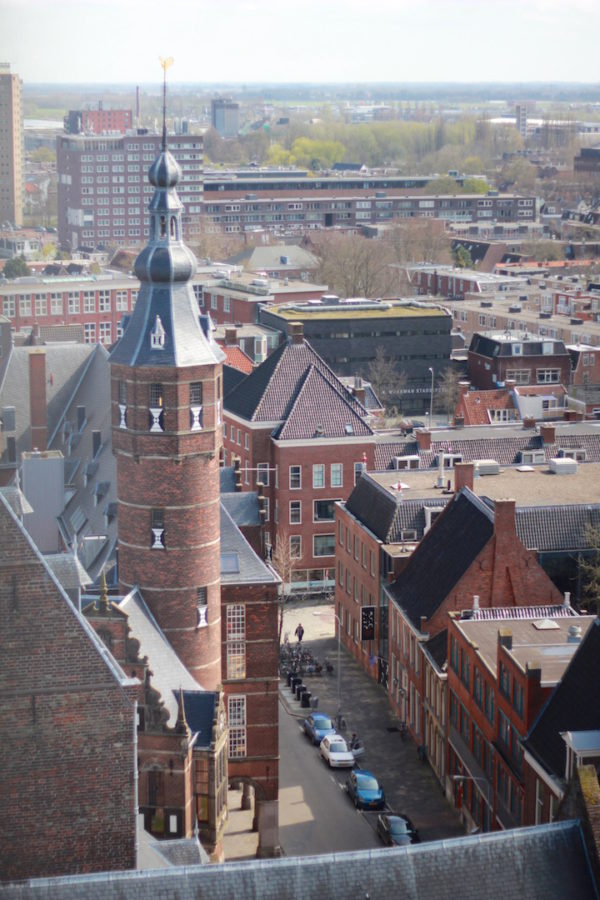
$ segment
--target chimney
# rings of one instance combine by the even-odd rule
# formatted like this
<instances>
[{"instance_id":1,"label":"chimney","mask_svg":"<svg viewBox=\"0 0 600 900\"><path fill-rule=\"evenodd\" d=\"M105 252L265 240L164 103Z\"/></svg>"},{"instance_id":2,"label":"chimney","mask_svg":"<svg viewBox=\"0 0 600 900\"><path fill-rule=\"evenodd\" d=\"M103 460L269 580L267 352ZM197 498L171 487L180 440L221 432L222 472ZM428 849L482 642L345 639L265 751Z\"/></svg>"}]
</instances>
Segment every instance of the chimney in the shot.
<instances>
[{"instance_id":1,"label":"chimney","mask_svg":"<svg viewBox=\"0 0 600 900\"><path fill-rule=\"evenodd\" d=\"M473 490L474 484L474 463L470 462L465 462L461 463L456 463L454 467L455 493L458 493L463 487L467 487L471 490Z\"/></svg>"},{"instance_id":2,"label":"chimney","mask_svg":"<svg viewBox=\"0 0 600 900\"><path fill-rule=\"evenodd\" d=\"M296 345L304 343L303 326L303 322L290 322L288 328L289 337L291 343Z\"/></svg>"},{"instance_id":3,"label":"chimney","mask_svg":"<svg viewBox=\"0 0 600 900\"><path fill-rule=\"evenodd\" d=\"M461 380L458 385L459 389L459 398L464 397L469 391L471 384L468 380Z\"/></svg>"},{"instance_id":4,"label":"chimney","mask_svg":"<svg viewBox=\"0 0 600 900\"><path fill-rule=\"evenodd\" d=\"M570 608L571 604L570 599L571 595L569 591L564 593L564 598L563 607L566 608Z\"/></svg>"},{"instance_id":5,"label":"chimney","mask_svg":"<svg viewBox=\"0 0 600 900\"><path fill-rule=\"evenodd\" d=\"M523 418L523 428L526 429L531 429L535 428L535 418L533 417L528 416Z\"/></svg>"},{"instance_id":6,"label":"chimney","mask_svg":"<svg viewBox=\"0 0 600 900\"><path fill-rule=\"evenodd\" d=\"M473 607L472 607L474 611L479 611L480 608L479 603L479 595L473 595Z\"/></svg>"},{"instance_id":7,"label":"chimney","mask_svg":"<svg viewBox=\"0 0 600 900\"><path fill-rule=\"evenodd\" d=\"M40 348L31 350L29 354L29 384L30 406L30 449L47 450L47 414L46 391L46 354L44 349Z\"/></svg>"},{"instance_id":8,"label":"chimney","mask_svg":"<svg viewBox=\"0 0 600 900\"><path fill-rule=\"evenodd\" d=\"M494 533L497 539L501 538L503 541L507 539L512 539L516 540L516 530L515 515L516 501L513 499L496 499L494 505Z\"/></svg>"},{"instance_id":9,"label":"chimney","mask_svg":"<svg viewBox=\"0 0 600 900\"><path fill-rule=\"evenodd\" d=\"M361 377L355 374L354 379L354 384L352 390L352 394L364 407L366 398L366 392Z\"/></svg>"},{"instance_id":10,"label":"chimney","mask_svg":"<svg viewBox=\"0 0 600 900\"><path fill-rule=\"evenodd\" d=\"M498 631L498 645L504 647L508 650L512 650L513 637L511 631L507 629L502 629Z\"/></svg>"},{"instance_id":11,"label":"chimney","mask_svg":"<svg viewBox=\"0 0 600 900\"><path fill-rule=\"evenodd\" d=\"M237 343L237 329L234 327L225 327L225 346L235 346Z\"/></svg>"},{"instance_id":12,"label":"chimney","mask_svg":"<svg viewBox=\"0 0 600 900\"><path fill-rule=\"evenodd\" d=\"M427 430L419 429L416 432L417 443L419 451L425 451L431 449L431 432Z\"/></svg>"},{"instance_id":13,"label":"chimney","mask_svg":"<svg viewBox=\"0 0 600 900\"><path fill-rule=\"evenodd\" d=\"M540 427L540 432L542 439L544 445L550 445L555 443L555 426L550 424L541 424Z\"/></svg>"},{"instance_id":14,"label":"chimney","mask_svg":"<svg viewBox=\"0 0 600 900\"><path fill-rule=\"evenodd\" d=\"M454 426L456 429L460 429L464 428L464 416L460 415L454 417Z\"/></svg>"}]
</instances>

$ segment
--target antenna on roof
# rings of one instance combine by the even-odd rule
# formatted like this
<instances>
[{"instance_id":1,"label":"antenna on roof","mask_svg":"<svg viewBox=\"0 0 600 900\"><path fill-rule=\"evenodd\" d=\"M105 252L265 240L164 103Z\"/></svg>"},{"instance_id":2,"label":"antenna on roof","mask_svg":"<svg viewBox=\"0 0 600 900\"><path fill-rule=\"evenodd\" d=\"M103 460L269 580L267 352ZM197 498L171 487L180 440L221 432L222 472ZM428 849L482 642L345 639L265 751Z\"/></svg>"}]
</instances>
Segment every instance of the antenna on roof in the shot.
<instances>
[{"instance_id":1,"label":"antenna on roof","mask_svg":"<svg viewBox=\"0 0 600 900\"><path fill-rule=\"evenodd\" d=\"M162 150L166 151L167 146L166 137L166 70L172 65L174 61L173 57L163 58L159 56L160 63L163 70L163 119L162 142Z\"/></svg>"}]
</instances>

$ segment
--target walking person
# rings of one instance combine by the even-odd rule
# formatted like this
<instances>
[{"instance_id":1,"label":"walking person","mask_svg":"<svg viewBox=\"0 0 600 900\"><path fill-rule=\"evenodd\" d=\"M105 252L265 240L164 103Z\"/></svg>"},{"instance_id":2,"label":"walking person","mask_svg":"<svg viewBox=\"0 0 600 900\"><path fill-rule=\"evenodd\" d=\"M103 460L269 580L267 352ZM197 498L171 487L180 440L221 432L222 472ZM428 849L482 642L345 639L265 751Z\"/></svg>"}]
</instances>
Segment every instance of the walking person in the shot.
<instances>
[{"instance_id":1,"label":"walking person","mask_svg":"<svg viewBox=\"0 0 600 900\"><path fill-rule=\"evenodd\" d=\"M303 637L304 633L304 629L301 623L298 623L298 625L294 633L297 638L298 642L298 644L301 644Z\"/></svg>"}]
</instances>

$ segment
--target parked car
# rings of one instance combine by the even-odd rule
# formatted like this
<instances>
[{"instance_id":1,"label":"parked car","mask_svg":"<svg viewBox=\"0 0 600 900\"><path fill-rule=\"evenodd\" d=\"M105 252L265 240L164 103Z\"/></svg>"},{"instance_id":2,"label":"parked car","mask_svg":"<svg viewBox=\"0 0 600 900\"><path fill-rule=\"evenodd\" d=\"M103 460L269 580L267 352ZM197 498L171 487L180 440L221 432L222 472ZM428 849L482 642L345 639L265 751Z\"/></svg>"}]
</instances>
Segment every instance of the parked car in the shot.
<instances>
[{"instance_id":1,"label":"parked car","mask_svg":"<svg viewBox=\"0 0 600 900\"><path fill-rule=\"evenodd\" d=\"M377 833L384 844L390 846L401 846L420 842L420 838L417 830L411 821L407 816L394 813L387 813L378 815L377 824Z\"/></svg>"},{"instance_id":2,"label":"parked car","mask_svg":"<svg viewBox=\"0 0 600 900\"><path fill-rule=\"evenodd\" d=\"M349 749L347 744L343 737L335 733L325 737L320 744L320 753L322 758L328 763L330 767L354 767L355 759L353 752Z\"/></svg>"},{"instance_id":3,"label":"parked car","mask_svg":"<svg viewBox=\"0 0 600 900\"><path fill-rule=\"evenodd\" d=\"M322 713L313 713L306 718L303 722L303 729L307 736L311 738L312 742L316 745L320 744L324 737L335 734L336 730L329 716Z\"/></svg>"},{"instance_id":4,"label":"parked car","mask_svg":"<svg viewBox=\"0 0 600 900\"><path fill-rule=\"evenodd\" d=\"M385 804L385 798L383 789L379 784L375 776L368 770L360 769L352 772L347 780L346 784L348 793L356 808L367 809L383 809Z\"/></svg>"}]
</instances>

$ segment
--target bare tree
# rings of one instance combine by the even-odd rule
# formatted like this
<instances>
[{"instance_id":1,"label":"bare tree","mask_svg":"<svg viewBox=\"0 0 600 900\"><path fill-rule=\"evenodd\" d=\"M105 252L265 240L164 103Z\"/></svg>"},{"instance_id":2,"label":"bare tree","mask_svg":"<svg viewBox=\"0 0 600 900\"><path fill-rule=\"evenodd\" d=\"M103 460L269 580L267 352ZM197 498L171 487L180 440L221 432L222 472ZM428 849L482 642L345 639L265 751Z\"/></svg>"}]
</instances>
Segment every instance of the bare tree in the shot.
<instances>
[{"instance_id":1,"label":"bare tree","mask_svg":"<svg viewBox=\"0 0 600 900\"><path fill-rule=\"evenodd\" d=\"M454 413L460 393L459 383L461 379L460 374L448 366L443 372L438 380L438 386L436 398L436 407L447 415L449 420Z\"/></svg>"},{"instance_id":2,"label":"bare tree","mask_svg":"<svg viewBox=\"0 0 600 900\"><path fill-rule=\"evenodd\" d=\"M274 567L282 579L281 591L279 597L279 643L281 643L284 616L285 602L291 590L292 575L301 562L301 557L294 554L291 546L289 530L285 527L277 529L276 536L276 545L272 555L272 562Z\"/></svg>"},{"instance_id":3,"label":"bare tree","mask_svg":"<svg viewBox=\"0 0 600 900\"><path fill-rule=\"evenodd\" d=\"M369 365L366 375L379 399L384 406L387 414L397 411L397 406L407 381L406 374L397 370L394 360L391 356L387 356L384 348L381 344L376 349L375 357Z\"/></svg>"},{"instance_id":4,"label":"bare tree","mask_svg":"<svg viewBox=\"0 0 600 900\"><path fill-rule=\"evenodd\" d=\"M590 549L589 555L580 558L580 564L582 579L582 595L584 600L588 602L591 608L595 610L600 616L600 529L590 525L586 530L586 542Z\"/></svg>"},{"instance_id":5,"label":"bare tree","mask_svg":"<svg viewBox=\"0 0 600 900\"><path fill-rule=\"evenodd\" d=\"M392 291L395 277L390 265L394 260L388 244L383 241L367 239L355 234L325 233L314 237L315 252L320 257L319 279L327 284L331 290L343 297L364 297L371 298L389 295Z\"/></svg>"}]
</instances>

